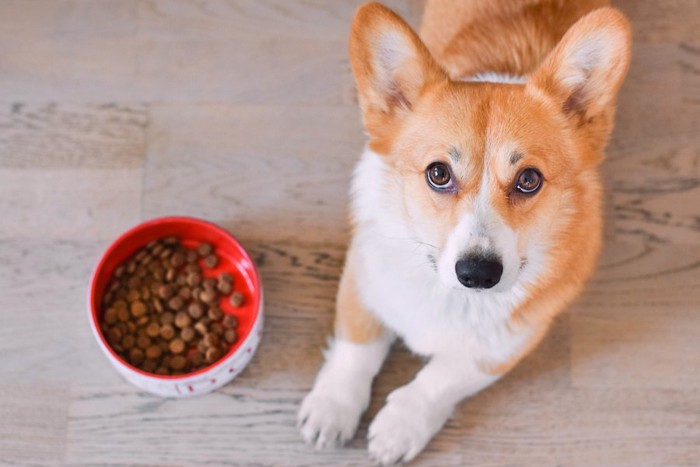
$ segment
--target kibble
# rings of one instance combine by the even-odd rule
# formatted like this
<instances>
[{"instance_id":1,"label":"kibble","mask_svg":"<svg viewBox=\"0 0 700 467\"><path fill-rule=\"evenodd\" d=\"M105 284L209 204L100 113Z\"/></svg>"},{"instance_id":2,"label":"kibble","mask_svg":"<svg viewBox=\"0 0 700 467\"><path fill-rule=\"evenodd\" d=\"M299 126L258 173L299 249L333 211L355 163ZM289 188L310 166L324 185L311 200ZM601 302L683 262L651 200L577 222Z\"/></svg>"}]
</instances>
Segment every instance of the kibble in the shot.
<instances>
[{"instance_id":1,"label":"kibble","mask_svg":"<svg viewBox=\"0 0 700 467\"><path fill-rule=\"evenodd\" d=\"M198 302L193 302L188 308L188 312L192 319L198 319L203 316L204 312L204 307Z\"/></svg>"},{"instance_id":2,"label":"kibble","mask_svg":"<svg viewBox=\"0 0 700 467\"><path fill-rule=\"evenodd\" d=\"M168 305L169 308L176 311L182 309L185 303L183 299L179 296L176 296L169 300Z\"/></svg>"},{"instance_id":3,"label":"kibble","mask_svg":"<svg viewBox=\"0 0 700 467\"><path fill-rule=\"evenodd\" d=\"M198 351L195 351L195 352L191 354L189 359L190 365L194 367L198 367L202 365L204 362L204 355Z\"/></svg>"},{"instance_id":4,"label":"kibble","mask_svg":"<svg viewBox=\"0 0 700 467\"><path fill-rule=\"evenodd\" d=\"M181 339L185 342L190 342L196 337L196 333L194 329L193 328L188 326L188 327L183 328L180 335Z\"/></svg>"},{"instance_id":5,"label":"kibble","mask_svg":"<svg viewBox=\"0 0 700 467\"><path fill-rule=\"evenodd\" d=\"M233 288L232 284L228 282L220 280L217 284L217 289L220 293L224 295L228 295L232 293Z\"/></svg>"},{"instance_id":6,"label":"kibble","mask_svg":"<svg viewBox=\"0 0 700 467\"><path fill-rule=\"evenodd\" d=\"M135 346L135 341L136 341L135 337L131 334L126 334L123 338L121 342L122 347L126 350L130 350L131 349Z\"/></svg>"},{"instance_id":7,"label":"kibble","mask_svg":"<svg viewBox=\"0 0 700 467\"><path fill-rule=\"evenodd\" d=\"M147 311L147 307L146 306L143 302L139 301L135 301L131 304L130 311L131 309L131 314L136 318L142 317Z\"/></svg>"},{"instance_id":8,"label":"kibble","mask_svg":"<svg viewBox=\"0 0 700 467\"><path fill-rule=\"evenodd\" d=\"M233 284L233 276L231 273L225 272L223 273L221 273L219 277L219 281L227 282L231 284Z\"/></svg>"},{"instance_id":9,"label":"kibble","mask_svg":"<svg viewBox=\"0 0 700 467\"><path fill-rule=\"evenodd\" d=\"M141 295L139 291L140 290L132 289L128 291L127 296L127 301L132 302L134 302L139 299Z\"/></svg>"},{"instance_id":10,"label":"kibble","mask_svg":"<svg viewBox=\"0 0 700 467\"><path fill-rule=\"evenodd\" d=\"M174 292L174 288L170 285L169 285L164 284L160 286L158 290L158 294L162 299L166 300L170 298L173 294Z\"/></svg>"},{"instance_id":11,"label":"kibble","mask_svg":"<svg viewBox=\"0 0 700 467\"><path fill-rule=\"evenodd\" d=\"M189 250L186 255L186 261L191 264L196 262L199 258L198 253L192 250Z\"/></svg>"},{"instance_id":12,"label":"kibble","mask_svg":"<svg viewBox=\"0 0 700 467\"><path fill-rule=\"evenodd\" d=\"M169 350L174 354L179 354L184 352L186 348L186 344L183 340L179 338L175 338L170 342L169 346Z\"/></svg>"},{"instance_id":13,"label":"kibble","mask_svg":"<svg viewBox=\"0 0 700 467\"><path fill-rule=\"evenodd\" d=\"M214 347L210 348L206 351L206 353L205 358L207 362L211 364L212 363L219 359L222 355L222 354L219 348Z\"/></svg>"},{"instance_id":14,"label":"kibble","mask_svg":"<svg viewBox=\"0 0 700 467\"><path fill-rule=\"evenodd\" d=\"M161 327L160 332L161 337L166 340L169 341L174 338L175 334L175 330L173 326L170 324L166 324Z\"/></svg>"},{"instance_id":15,"label":"kibble","mask_svg":"<svg viewBox=\"0 0 700 467\"><path fill-rule=\"evenodd\" d=\"M170 359L170 368L177 371L177 370L181 370L186 367L187 361L185 357L181 355L178 355Z\"/></svg>"},{"instance_id":16,"label":"kibble","mask_svg":"<svg viewBox=\"0 0 700 467\"><path fill-rule=\"evenodd\" d=\"M222 325L218 322L215 322L211 324L210 328L210 332L218 336L222 336L224 333L224 329Z\"/></svg>"},{"instance_id":17,"label":"kibble","mask_svg":"<svg viewBox=\"0 0 700 467\"><path fill-rule=\"evenodd\" d=\"M139 335L137 338L136 343L138 347L142 350L146 350L151 344L151 339L146 335Z\"/></svg>"},{"instance_id":18,"label":"kibble","mask_svg":"<svg viewBox=\"0 0 700 467\"><path fill-rule=\"evenodd\" d=\"M214 289L206 288L205 289L202 293L201 293L199 297L201 301L207 304L212 304L216 302L217 300L217 293Z\"/></svg>"},{"instance_id":19,"label":"kibble","mask_svg":"<svg viewBox=\"0 0 700 467\"><path fill-rule=\"evenodd\" d=\"M159 324L155 321L151 321L146 328L146 333L149 337L154 338L159 336L161 332L161 328Z\"/></svg>"},{"instance_id":20,"label":"kibble","mask_svg":"<svg viewBox=\"0 0 700 467\"><path fill-rule=\"evenodd\" d=\"M200 321L195 324L194 328L199 334L203 336L207 334L208 332L208 328L206 324Z\"/></svg>"},{"instance_id":21,"label":"kibble","mask_svg":"<svg viewBox=\"0 0 700 467\"><path fill-rule=\"evenodd\" d=\"M152 345L147 348L145 352L146 358L155 360L155 359L159 358L162 354L162 350L160 346L156 345Z\"/></svg>"},{"instance_id":22,"label":"kibble","mask_svg":"<svg viewBox=\"0 0 700 467\"><path fill-rule=\"evenodd\" d=\"M205 258L204 263L206 267L211 269L216 267L218 264L218 258L216 255L210 254Z\"/></svg>"},{"instance_id":23,"label":"kibble","mask_svg":"<svg viewBox=\"0 0 700 467\"><path fill-rule=\"evenodd\" d=\"M218 321L222 319L223 317L223 313L220 308L214 306L210 308L209 309L207 315L211 321Z\"/></svg>"},{"instance_id":24,"label":"kibble","mask_svg":"<svg viewBox=\"0 0 700 467\"><path fill-rule=\"evenodd\" d=\"M219 339L217 335L211 332L205 335L203 341L205 346L211 348L209 347L214 347L218 345L219 343Z\"/></svg>"},{"instance_id":25,"label":"kibble","mask_svg":"<svg viewBox=\"0 0 700 467\"><path fill-rule=\"evenodd\" d=\"M228 314L223 318L222 323L225 328L235 328L238 324L236 317L230 314Z\"/></svg>"},{"instance_id":26,"label":"kibble","mask_svg":"<svg viewBox=\"0 0 700 467\"><path fill-rule=\"evenodd\" d=\"M130 363L136 366L138 366L143 362L144 356L143 351L139 348L132 348L129 353L129 359Z\"/></svg>"},{"instance_id":27,"label":"kibble","mask_svg":"<svg viewBox=\"0 0 700 467\"><path fill-rule=\"evenodd\" d=\"M242 293L238 291L236 291L231 295L230 300L230 302L232 306L237 307L237 308L242 306L244 302L244 297Z\"/></svg>"},{"instance_id":28,"label":"kibble","mask_svg":"<svg viewBox=\"0 0 700 467\"><path fill-rule=\"evenodd\" d=\"M110 308L105 311L104 318L105 323L109 325L115 324L118 318L117 315L117 310L113 308Z\"/></svg>"},{"instance_id":29,"label":"kibble","mask_svg":"<svg viewBox=\"0 0 700 467\"><path fill-rule=\"evenodd\" d=\"M232 329L227 329L224 333L224 339L230 344L231 344L235 341L237 336L235 331Z\"/></svg>"},{"instance_id":30,"label":"kibble","mask_svg":"<svg viewBox=\"0 0 700 467\"><path fill-rule=\"evenodd\" d=\"M191 289L188 287L182 287L177 295L181 298L186 302L187 301L191 298Z\"/></svg>"},{"instance_id":31,"label":"kibble","mask_svg":"<svg viewBox=\"0 0 700 467\"><path fill-rule=\"evenodd\" d=\"M200 256L205 257L212 253L213 249L212 245L208 243L203 243L201 244L200 244L197 250Z\"/></svg>"},{"instance_id":32,"label":"kibble","mask_svg":"<svg viewBox=\"0 0 700 467\"><path fill-rule=\"evenodd\" d=\"M122 308L117 311L118 320L124 322L126 322L129 318L129 312L126 308Z\"/></svg>"},{"instance_id":33,"label":"kibble","mask_svg":"<svg viewBox=\"0 0 700 467\"><path fill-rule=\"evenodd\" d=\"M211 290L215 289L217 282L217 280L213 278L209 277L210 278L206 278L202 281L202 285L205 290L207 289Z\"/></svg>"},{"instance_id":34,"label":"kibble","mask_svg":"<svg viewBox=\"0 0 700 467\"><path fill-rule=\"evenodd\" d=\"M130 364L144 371L161 375L176 375L196 371L221 359L238 339L237 329L238 321L235 316L222 312L218 302L224 297L232 306L239 307L244 303L242 291L235 291L233 274L224 271L215 278L211 270L220 266L221 260L211 243L201 243L195 248L185 247L176 236L151 241L116 268L102 298L103 312L100 328L111 348Z\"/></svg>"},{"instance_id":35,"label":"kibble","mask_svg":"<svg viewBox=\"0 0 700 467\"><path fill-rule=\"evenodd\" d=\"M115 345L119 343L122 337L122 333L120 329L116 327L112 327L114 328L109 329L107 336L108 342L113 345Z\"/></svg>"},{"instance_id":36,"label":"kibble","mask_svg":"<svg viewBox=\"0 0 700 467\"><path fill-rule=\"evenodd\" d=\"M160 317L160 322L162 325L166 325L171 324L174 322L174 314L171 312L164 312Z\"/></svg>"},{"instance_id":37,"label":"kibble","mask_svg":"<svg viewBox=\"0 0 700 467\"><path fill-rule=\"evenodd\" d=\"M198 286L201 282L202 279L200 274L196 272L193 272L187 275L187 282L190 287L194 287Z\"/></svg>"},{"instance_id":38,"label":"kibble","mask_svg":"<svg viewBox=\"0 0 700 467\"><path fill-rule=\"evenodd\" d=\"M176 268L180 267L181 266L185 263L186 259L185 255L183 253L179 252L173 255L171 259L171 265Z\"/></svg>"},{"instance_id":39,"label":"kibble","mask_svg":"<svg viewBox=\"0 0 700 467\"><path fill-rule=\"evenodd\" d=\"M189 326L191 322L191 318L189 314L185 311L181 311L176 314L175 319L175 325L179 328L184 328Z\"/></svg>"}]
</instances>

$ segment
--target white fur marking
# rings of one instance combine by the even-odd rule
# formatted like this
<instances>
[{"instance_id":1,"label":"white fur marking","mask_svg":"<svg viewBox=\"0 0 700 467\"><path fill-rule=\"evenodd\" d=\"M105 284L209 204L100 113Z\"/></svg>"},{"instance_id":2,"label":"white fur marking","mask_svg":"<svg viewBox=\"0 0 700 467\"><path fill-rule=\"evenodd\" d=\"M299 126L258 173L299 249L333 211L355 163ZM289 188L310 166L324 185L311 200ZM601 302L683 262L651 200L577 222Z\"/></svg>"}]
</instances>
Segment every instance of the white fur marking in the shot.
<instances>
[{"instance_id":1,"label":"white fur marking","mask_svg":"<svg viewBox=\"0 0 700 467\"><path fill-rule=\"evenodd\" d=\"M492 72L482 72L468 77L462 78L461 81L468 82L489 82L493 83L516 84L523 84L526 82L526 78L522 76L511 75L502 73Z\"/></svg>"},{"instance_id":2,"label":"white fur marking","mask_svg":"<svg viewBox=\"0 0 700 467\"><path fill-rule=\"evenodd\" d=\"M515 234L500 220L489 206L487 187L480 190L471 212L465 212L443 251L417 235L413 220L406 218L402 176L384 162L381 156L366 148L354 173L352 184L352 209L356 224L356 233L349 253L356 266L355 276L361 300L386 328L402 338L412 351L432 358L411 383L391 393L384 407L369 428L369 453L375 461L385 464L414 458L448 419L457 403L495 381L499 376L486 373L479 367L483 362L498 363L510 360L530 340L531 330L523 328L515 335L507 324L513 311L525 298L527 285L534 282L546 264L546 238L526 250L527 264L521 267L517 252ZM311 392L303 402L299 417L302 434L306 440L320 448L346 441L354 433L360 416L369 402L371 381L378 371L389 347L390 337L376 343L361 345L338 341L332 348ZM476 291L441 280L442 269L450 269L455 283L454 265L458 256L470 243L497 249L504 260L503 286L488 290ZM430 255L441 256L437 273L429 260Z\"/></svg>"},{"instance_id":3,"label":"white fur marking","mask_svg":"<svg viewBox=\"0 0 700 467\"><path fill-rule=\"evenodd\" d=\"M379 370L389 349L391 338L387 335L376 342L361 344L340 340L332 342L326 354L326 361L317 377L312 390L303 401L298 416L298 422L303 437L307 443L312 444L319 450L344 444L354 435L361 415L368 407L372 380Z\"/></svg>"}]
</instances>

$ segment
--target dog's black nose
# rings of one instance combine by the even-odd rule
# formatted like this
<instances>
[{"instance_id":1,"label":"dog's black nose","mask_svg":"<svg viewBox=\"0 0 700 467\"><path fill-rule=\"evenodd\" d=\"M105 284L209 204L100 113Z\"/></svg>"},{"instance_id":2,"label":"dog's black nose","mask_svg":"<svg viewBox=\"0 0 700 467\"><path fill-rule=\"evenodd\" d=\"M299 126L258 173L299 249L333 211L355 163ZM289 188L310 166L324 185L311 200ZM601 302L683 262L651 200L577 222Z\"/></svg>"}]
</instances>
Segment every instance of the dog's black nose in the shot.
<instances>
[{"instance_id":1,"label":"dog's black nose","mask_svg":"<svg viewBox=\"0 0 700 467\"><path fill-rule=\"evenodd\" d=\"M481 257L482 256L469 256L457 261L455 268L457 277L460 283L469 288L483 288L487 289L496 285L500 280L504 268L498 259Z\"/></svg>"}]
</instances>

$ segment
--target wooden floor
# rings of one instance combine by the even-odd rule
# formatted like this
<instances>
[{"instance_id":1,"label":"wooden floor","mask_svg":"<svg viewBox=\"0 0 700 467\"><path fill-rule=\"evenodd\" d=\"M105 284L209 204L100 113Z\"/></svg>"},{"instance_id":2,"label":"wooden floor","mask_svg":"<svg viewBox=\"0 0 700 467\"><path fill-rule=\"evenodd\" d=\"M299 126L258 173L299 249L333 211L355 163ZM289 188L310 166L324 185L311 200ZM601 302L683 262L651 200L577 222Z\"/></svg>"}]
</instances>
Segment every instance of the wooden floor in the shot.
<instances>
[{"instance_id":1,"label":"wooden floor","mask_svg":"<svg viewBox=\"0 0 700 467\"><path fill-rule=\"evenodd\" d=\"M366 465L366 426L390 390L410 380L421 362L397 347L377 382L370 411L350 447L317 454L303 444L295 426L295 413L320 364L349 230L346 215L348 179L363 142L346 49L348 25L358 1L0 0L0 463L8 465ZM635 31L634 64L621 96L616 129L604 168L607 187L607 245L596 277L542 346L504 380L465 403L414 464L429 466L468 465L700 465L700 23L700 3L696 0L624 0L616 3L631 18ZM102 356L89 331L85 310L88 278L102 251L117 234L142 220L175 213L215 220L239 237L257 258L266 290L266 327L263 342L251 365L237 380L213 394L190 400L166 400L145 394L123 381ZM421 15L421 1L388 1L415 25Z\"/></svg>"}]
</instances>

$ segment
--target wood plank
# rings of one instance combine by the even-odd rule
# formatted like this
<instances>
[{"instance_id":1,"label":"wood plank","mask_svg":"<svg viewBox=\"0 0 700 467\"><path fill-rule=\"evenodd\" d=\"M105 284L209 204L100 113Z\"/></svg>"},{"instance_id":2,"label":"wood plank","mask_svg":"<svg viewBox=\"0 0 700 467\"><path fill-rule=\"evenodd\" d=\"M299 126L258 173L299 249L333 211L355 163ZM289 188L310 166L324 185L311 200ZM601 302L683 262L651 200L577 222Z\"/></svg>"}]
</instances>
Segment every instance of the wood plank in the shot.
<instances>
[{"instance_id":1,"label":"wood plank","mask_svg":"<svg viewBox=\"0 0 700 467\"><path fill-rule=\"evenodd\" d=\"M398 343L377 379L368 413L347 449L317 453L304 445L294 423L299 402L313 383L331 327L337 286L350 233L347 212L349 177L364 143L347 54L348 29L355 9L362 1L211 0L6 0L0 3L0 254L0 369L6 382L0 384L0 465L367 465L366 429L391 391L410 381L424 363ZM697 27L700 5L696 0L620 0L615 2L632 20L635 37L633 64L619 100L616 127L602 171L606 186L606 245L598 270L580 298L556 322L542 344L501 381L465 402L413 465L700 465L699 320L700 219L696 205L700 195L700 31ZM141 392L119 377L100 352L87 326L85 296L90 273L103 249L117 234L146 218L177 213L214 220L235 234L254 256L264 282L266 323L262 345L250 365L233 383L208 396L190 400L164 400ZM421 16L422 0L388 1L416 27Z\"/></svg>"},{"instance_id":2,"label":"wood plank","mask_svg":"<svg viewBox=\"0 0 700 467\"><path fill-rule=\"evenodd\" d=\"M633 25L634 41L638 43L643 42L649 43L674 42L679 39L689 41L693 40L698 41L700 37L698 29L693 21L688 21L688 18L697 18L700 14L700 4L694 0L665 0L662 6L657 2L633 0L616 0L612 2L614 6L622 10L629 18Z\"/></svg>"},{"instance_id":3,"label":"wood plank","mask_svg":"<svg viewBox=\"0 0 700 467\"><path fill-rule=\"evenodd\" d=\"M572 378L576 387L647 389L683 389L700 386L700 349L697 345L697 337L700 332L700 292L697 286L700 269L700 248L669 246L616 244L607 246L604 262L596 278L591 283L572 315Z\"/></svg>"},{"instance_id":4,"label":"wood plank","mask_svg":"<svg viewBox=\"0 0 700 467\"><path fill-rule=\"evenodd\" d=\"M111 239L140 221L142 182L146 140L147 108L142 105L123 106L111 104L99 105L32 105L14 104L5 106L5 112L0 115L0 210L3 214L3 221L0 225L0 238L54 239L61 240L84 239Z\"/></svg>"},{"instance_id":5,"label":"wood plank","mask_svg":"<svg viewBox=\"0 0 700 467\"><path fill-rule=\"evenodd\" d=\"M508 396L494 400L480 396L468 402L460 415L466 420L461 435L465 465L696 465L700 460L700 426L697 415L700 409L697 392L685 391L650 391L630 389L618 390L584 390L574 389L555 393L511 391Z\"/></svg>"},{"instance_id":6,"label":"wood plank","mask_svg":"<svg viewBox=\"0 0 700 467\"><path fill-rule=\"evenodd\" d=\"M3 381L0 385L0 453L0 462L4 465L25 465L34 464L47 465L63 459L66 447L66 437L68 422L69 391L62 385L25 385L10 381Z\"/></svg>"},{"instance_id":7,"label":"wood plank","mask_svg":"<svg viewBox=\"0 0 700 467\"><path fill-rule=\"evenodd\" d=\"M325 106L259 107L216 105L153 106L149 134L149 150L145 178L144 217L177 214L199 216L221 223L238 236L259 239L321 241L330 238L343 242L349 231L347 204L350 175L364 143L356 106Z\"/></svg>"},{"instance_id":8,"label":"wood plank","mask_svg":"<svg viewBox=\"0 0 700 467\"><path fill-rule=\"evenodd\" d=\"M0 210L3 214L3 222L0 226L0 239L15 238L68 240L77 239L97 239L110 240L140 221L141 185L142 169L108 170L62 170L29 171L21 169L0 169Z\"/></svg>"},{"instance_id":9,"label":"wood plank","mask_svg":"<svg viewBox=\"0 0 700 467\"><path fill-rule=\"evenodd\" d=\"M102 242L85 242L23 239L19 240L0 240L0 263L9 267L0 269L0 307L3 311L3 324L0 328L0 368L8 380L22 385L57 385L66 388L73 384L124 384L101 353L88 326L87 313L87 294L90 275L106 245Z\"/></svg>"},{"instance_id":10,"label":"wood plank","mask_svg":"<svg viewBox=\"0 0 700 467\"><path fill-rule=\"evenodd\" d=\"M116 104L90 105L24 104L16 103L8 107L8 112L0 114L0 168L18 168L35 170L50 169L137 169L142 167L145 159L146 127L148 120L148 108L143 105L120 106Z\"/></svg>"},{"instance_id":11,"label":"wood plank","mask_svg":"<svg viewBox=\"0 0 700 467\"><path fill-rule=\"evenodd\" d=\"M700 105L691 97L699 94L691 90L700 90L700 73L691 71L700 67L700 53L691 53L681 44L636 44L630 75L621 93L617 115L617 123L603 168L612 198L614 215L614 239L619 242L648 241L683 244L700 244L700 218L695 207L700 191L700 135L697 130L700 125Z\"/></svg>"},{"instance_id":12,"label":"wood plank","mask_svg":"<svg viewBox=\"0 0 700 467\"><path fill-rule=\"evenodd\" d=\"M58 99L76 102L149 102L158 101L179 102L280 103L341 103L353 100L353 86L347 53L347 39L351 18L361 0L349 2L292 2L277 0L263 2L214 0L203 3L191 0L161 1L110 1L87 4L78 0L14 2L0 3L0 54L3 58L0 89L12 89L11 94L0 94L0 102L44 102ZM387 3L413 18L417 16L419 1L392 0Z\"/></svg>"}]
</instances>

